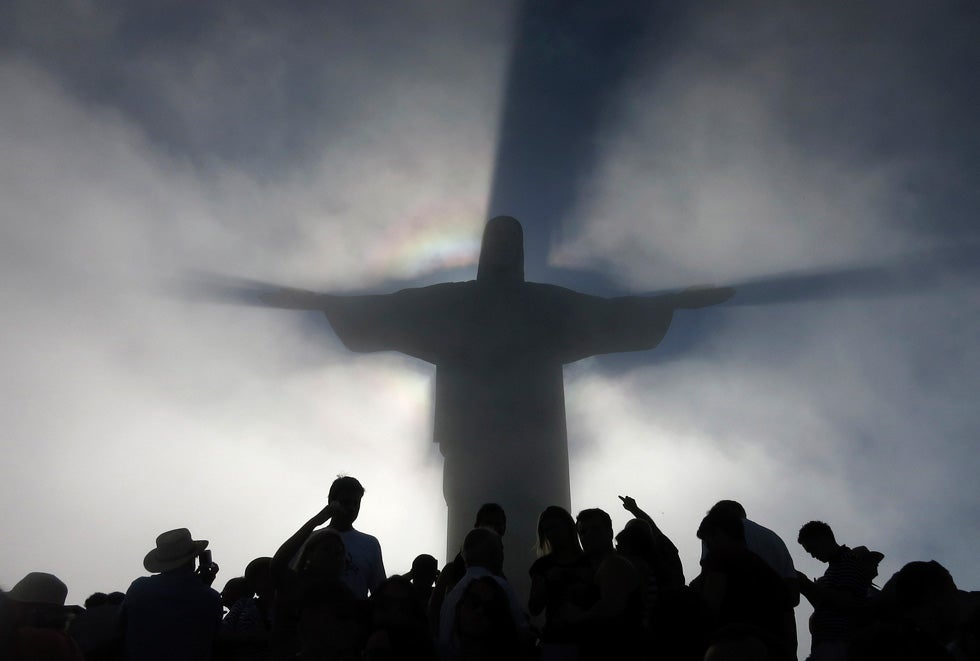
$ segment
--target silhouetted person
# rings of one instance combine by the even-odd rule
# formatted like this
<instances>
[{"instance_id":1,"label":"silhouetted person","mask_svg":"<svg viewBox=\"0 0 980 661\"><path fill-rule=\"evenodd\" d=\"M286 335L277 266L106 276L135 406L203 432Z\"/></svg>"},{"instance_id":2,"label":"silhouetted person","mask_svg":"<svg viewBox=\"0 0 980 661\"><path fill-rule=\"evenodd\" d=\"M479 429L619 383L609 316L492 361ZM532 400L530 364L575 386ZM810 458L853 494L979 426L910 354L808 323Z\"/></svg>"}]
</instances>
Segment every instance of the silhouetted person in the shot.
<instances>
[{"instance_id":1,"label":"silhouetted person","mask_svg":"<svg viewBox=\"0 0 980 661\"><path fill-rule=\"evenodd\" d=\"M342 476L333 481L328 494L328 506L320 514L330 521L327 528L337 533L343 541L347 556L345 567L341 577L357 599L367 599L369 593L382 583L386 577L380 544L374 536L354 529L353 525L359 514L361 503L365 490L358 480L349 476ZM322 532L314 531L309 536L310 541Z\"/></svg>"},{"instance_id":2,"label":"silhouetted person","mask_svg":"<svg viewBox=\"0 0 980 661\"><path fill-rule=\"evenodd\" d=\"M435 661L436 649L429 632L425 608L418 600L414 586L406 576L395 575L384 581L370 597L370 628L362 657L362 661L389 661L395 659L426 661Z\"/></svg>"},{"instance_id":3,"label":"silhouetted person","mask_svg":"<svg viewBox=\"0 0 980 661\"><path fill-rule=\"evenodd\" d=\"M445 597L463 576L466 570L466 566L461 550L449 561L440 573L432 592L428 606L428 614L434 637L438 635L439 622L442 604ZM473 528L486 528L495 531L502 540L507 528L507 519L504 510L498 503L489 502L481 504L475 516ZM503 575L502 565L490 568L496 574ZM500 562L503 564L504 554L500 554Z\"/></svg>"},{"instance_id":4,"label":"silhouetted person","mask_svg":"<svg viewBox=\"0 0 980 661\"><path fill-rule=\"evenodd\" d=\"M272 629L272 615L275 589L271 569L272 557L261 557L252 560L246 568L240 597L234 601L222 621L219 638L220 648L223 654L222 658L237 661L249 661L267 658ZM225 599L228 584L221 597Z\"/></svg>"},{"instance_id":5,"label":"silhouetted person","mask_svg":"<svg viewBox=\"0 0 980 661\"><path fill-rule=\"evenodd\" d=\"M283 543L273 557L270 568L275 591L271 642L275 658L292 658L300 649L300 623L304 601L307 594L318 589L322 585L328 585L320 592L324 597L346 591L350 600L355 597L341 580L345 567L347 553L340 533L326 527L315 536L311 536L314 529L329 520L334 513L334 504L330 502ZM319 608L322 604L308 602ZM338 584L343 590L335 589Z\"/></svg>"},{"instance_id":6,"label":"silhouetted person","mask_svg":"<svg viewBox=\"0 0 980 661\"><path fill-rule=\"evenodd\" d=\"M89 596L85 601L83 611L75 616L70 622L68 632L75 639L87 661L116 661L122 656L122 633L120 623L120 609L125 595L119 591L108 594L97 592Z\"/></svg>"},{"instance_id":7,"label":"silhouetted person","mask_svg":"<svg viewBox=\"0 0 980 661\"><path fill-rule=\"evenodd\" d=\"M474 528L464 537L462 553L466 568L464 575L446 596L440 609L439 638L440 652L454 659L459 647L459 641L453 638L458 604L469 583L482 577L490 577L506 593L514 626L523 631L527 631L527 622L516 595L507 580L494 572L494 568L499 567L503 559L503 547L499 534L488 528Z\"/></svg>"},{"instance_id":8,"label":"silhouetted person","mask_svg":"<svg viewBox=\"0 0 980 661\"><path fill-rule=\"evenodd\" d=\"M513 619L508 594L492 576L482 576L469 582L463 591L457 604L453 627L452 638L457 644L446 661L517 661L537 659L532 653L530 642L521 628L516 625Z\"/></svg>"},{"instance_id":9,"label":"silhouetted person","mask_svg":"<svg viewBox=\"0 0 980 661\"><path fill-rule=\"evenodd\" d=\"M770 658L774 661L792 659L795 655L784 627L786 611L792 609L793 598L778 575L758 555L746 549L743 520L730 510L714 509L701 521L697 534L707 547L707 553L701 562L702 572L691 584L701 594L707 608L709 639L716 640L727 631L737 629L745 640L757 639L766 645Z\"/></svg>"},{"instance_id":10,"label":"silhouetted person","mask_svg":"<svg viewBox=\"0 0 980 661\"><path fill-rule=\"evenodd\" d=\"M858 611L863 606L874 577L868 560L871 556L863 557L861 553L837 542L830 525L819 521L810 521L799 530L798 541L809 554L819 561L828 565L823 576L813 581L799 571L800 590L813 606L814 610L810 619L811 647L810 660L815 661L842 661L847 658L848 645L855 631ZM874 568L882 557L879 553L873 563ZM872 554L864 548L863 553Z\"/></svg>"},{"instance_id":11,"label":"silhouetted person","mask_svg":"<svg viewBox=\"0 0 980 661\"><path fill-rule=\"evenodd\" d=\"M434 438L444 457L444 494L448 508L447 556L456 549L469 527L469 514L485 501L498 501L513 517L511 565L506 573L523 581L535 538L535 515L554 503L570 509L569 470L563 388L563 365L597 354L653 349L665 335L675 309L704 307L725 301L733 292L729 289L699 289L658 297L599 298L552 285L524 282L523 228L515 218L500 216L489 221L485 229L476 280L436 285L371 296L338 296L291 290L265 295L263 301L282 308L323 310L341 341L354 352L399 351L436 365Z\"/></svg>"},{"instance_id":12,"label":"silhouetted person","mask_svg":"<svg viewBox=\"0 0 980 661\"><path fill-rule=\"evenodd\" d=\"M299 653L294 656L278 658L300 661L322 661L326 660L353 661L360 659L367 633L367 622L364 601L356 599L346 585L336 580L326 580L311 585L300 594L298 613Z\"/></svg>"},{"instance_id":13,"label":"silhouetted person","mask_svg":"<svg viewBox=\"0 0 980 661\"><path fill-rule=\"evenodd\" d=\"M658 561L652 529L646 520L634 518L629 521L615 537L615 547L617 552L632 563L638 574L640 582L642 602L641 633L643 637L643 647L652 646L652 635L655 611L659 602L661 587L657 574L657 565Z\"/></svg>"},{"instance_id":14,"label":"silhouetted person","mask_svg":"<svg viewBox=\"0 0 980 661\"><path fill-rule=\"evenodd\" d=\"M440 575L437 559L429 554L419 554L413 561L411 569L406 576L410 581L416 596L417 600L424 610L426 610L432 594L434 585Z\"/></svg>"},{"instance_id":15,"label":"silhouetted person","mask_svg":"<svg viewBox=\"0 0 980 661\"><path fill-rule=\"evenodd\" d=\"M7 620L8 629L0 632L9 636L9 641L0 641L0 651L6 651L12 661L33 661L41 659L48 661L83 661L83 655L77 644L65 631L69 612L65 606L68 589L62 581L52 574L43 572L31 572L15 584L8 594L5 608L10 610L3 619Z\"/></svg>"},{"instance_id":16,"label":"silhouetted person","mask_svg":"<svg viewBox=\"0 0 980 661\"><path fill-rule=\"evenodd\" d=\"M565 627L575 627L580 642L581 658L585 661L613 658L622 659L635 657L639 651L642 611L642 600L640 576L631 562L614 550L614 532L609 514L600 509L586 509L579 513L576 520L577 531L582 548L592 568L592 594L587 607L583 609L567 602L555 617Z\"/></svg>"},{"instance_id":17,"label":"silhouetted person","mask_svg":"<svg viewBox=\"0 0 980 661\"><path fill-rule=\"evenodd\" d=\"M220 592L223 607L229 611L229 612L236 602L245 597L251 598L255 593L250 589L244 576L230 578Z\"/></svg>"},{"instance_id":18,"label":"silhouetted person","mask_svg":"<svg viewBox=\"0 0 980 661\"><path fill-rule=\"evenodd\" d=\"M541 513L538 522L538 547L540 556L531 566L529 570L531 585L528 609L534 617L544 613L544 623L540 637L542 657L545 661L574 660L579 656L580 640L575 626L562 622L559 614L568 605L582 611L588 608L594 601L592 565L581 547L575 522L570 513L560 506L550 506Z\"/></svg>"},{"instance_id":19,"label":"silhouetted person","mask_svg":"<svg viewBox=\"0 0 980 661\"><path fill-rule=\"evenodd\" d=\"M888 581L876 597L878 616L875 622L868 627L858 631L851 643L848 656L848 661L950 661L977 658L968 655L956 637L959 617L958 591L952 577L944 567L935 561L915 561L907 564Z\"/></svg>"},{"instance_id":20,"label":"silhouetted person","mask_svg":"<svg viewBox=\"0 0 980 661\"><path fill-rule=\"evenodd\" d=\"M783 625L785 637L790 643L795 659L798 645L796 621L794 608L799 604L800 592L797 573L790 553L784 541L772 530L748 518L745 509L739 502L732 500L720 500L708 511L723 511L737 517L742 521L745 544L746 548L760 557L782 578L784 586L791 597L793 609L785 611ZM702 548L702 557L706 554Z\"/></svg>"},{"instance_id":21,"label":"silhouetted person","mask_svg":"<svg viewBox=\"0 0 980 661\"><path fill-rule=\"evenodd\" d=\"M649 514L639 508L635 500L629 496L619 496L625 510L632 514L635 518L646 522L650 527L653 537L655 560L654 569L661 589L677 589L683 587L686 583L678 550L672 541L663 533Z\"/></svg>"},{"instance_id":22,"label":"silhouetted person","mask_svg":"<svg viewBox=\"0 0 980 661\"><path fill-rule=\"evenodd\" d=\"M704 646L700 637L699 598L686 584L679 552L674 544L659 528L650 516L638 506L631 496L619 496L624 509L635 517L616 538L618 548L630 557L635 554L646 556L653 573L654 584L647 578L644 587L644 645L649 651L648 658L661 658L679 661L690 659L700 661ZM638 524L646 524L652 536L653 548L652 558L645 548L649 543L647 532ZM639 548L630 548L631 543L640 544Z\"/></svg>"},{"instance_id":23,"label":"silhouetted person","mask_svg":"<svg viewBox=\"0 0 980 661\"><path fill-rule=\"evenodd\" d=\"M14 604L9 599L4 591L0 588L0 658L7 659L17 659L17 656L15 647L17 643L17 624Z\"/></svg>"},{"instance_id":24,"label":"silhouetted person","mask_svg":"<svg viewBox=\"0 0 980 661\"><path fill-rule=\"evenodd\" d=\"M155 547L144 558L144 568L154 575L135 579L127 591L122 610L126 654L128 658L143 661L206 660L211 658L212 648L222 616L221 596L211 587L218 570L217 565L211 562L206 540L193 540L186 527L163 533L157 537ZM199 559L199 566L195 571L195 564Z\"/></svg>"}]
</instances>

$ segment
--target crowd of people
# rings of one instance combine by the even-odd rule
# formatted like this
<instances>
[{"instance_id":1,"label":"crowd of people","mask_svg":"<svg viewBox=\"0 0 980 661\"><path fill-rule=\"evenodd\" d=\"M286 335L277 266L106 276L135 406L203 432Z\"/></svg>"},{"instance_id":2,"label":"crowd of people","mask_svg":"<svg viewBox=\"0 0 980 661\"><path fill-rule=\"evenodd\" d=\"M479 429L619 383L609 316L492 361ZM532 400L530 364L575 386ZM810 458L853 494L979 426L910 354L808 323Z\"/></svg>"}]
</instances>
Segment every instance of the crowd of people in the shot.
<instances>
[{"instance_id":1,"label":"crowd of people","mask_svg":"<svg viewBox=\"0 0 980 661\"><path fill-rule=\"evenodd\" d=\"M630 496L619 497L632 518L617 534L607 511L586 508L575 516L560 506L547 507L537 519L539 557L529 568L530 594L519 596L503 570L506 512L493 502L481 506L457 556L440 569L433 555L419 554L407 574L386 575L379 539L353 528L365 490L356 479L345 475L332 482L327 505L286 540L272 557L257 557L219 593L212 587L218 572L205 540L196 540L186 528L163 532L143 560L149 575L135 579L125 593L93 594L82 607L66 607L67 586L53 574L33 571L0 596L0 659L94 661L294 660L575 661L650 659L673 661L790 661L804 657L814 661L980 661L980 611L977 593L958 590L950 573L935 561L910 562L878 588L874 583L883 554L865 547L841 544L827 523L813 520L800 527L797 543L828 568L814 579L796 570L786 544L776 533L751 519L736 501L720 501L708 510L696 532L703 545L699 574L687 581L676 546ZM810 651L798 650L795 609L802 598L812 603Z\"/></svg>"}]
</instances>

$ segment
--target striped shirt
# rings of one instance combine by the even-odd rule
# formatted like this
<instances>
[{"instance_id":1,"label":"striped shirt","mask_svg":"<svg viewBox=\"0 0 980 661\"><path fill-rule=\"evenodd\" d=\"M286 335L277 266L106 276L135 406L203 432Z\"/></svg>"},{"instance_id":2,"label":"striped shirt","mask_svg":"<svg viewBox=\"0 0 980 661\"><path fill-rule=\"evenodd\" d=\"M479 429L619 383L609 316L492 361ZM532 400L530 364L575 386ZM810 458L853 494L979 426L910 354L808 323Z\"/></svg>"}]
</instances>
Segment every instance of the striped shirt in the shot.
<instances>
[{"instance_id":1,"label":"striped shirt","mask_svg":"<svg viewBox=\"0 0 980 661\"><path fill-rule=\"evenodd\" d=\"M866 566L849 547L842 545L839 551L828 563L828 567L823 576L816 580L815 584L820 587L854 595L856 601L863 600L871 585L872 576L868 573ZM841 607L828 604L819 604L814 606L814 612L810 619L810 631L814 643L829 641L845 641L850 639L854 632L854 608Z\"/></svg>"}]
</instances>

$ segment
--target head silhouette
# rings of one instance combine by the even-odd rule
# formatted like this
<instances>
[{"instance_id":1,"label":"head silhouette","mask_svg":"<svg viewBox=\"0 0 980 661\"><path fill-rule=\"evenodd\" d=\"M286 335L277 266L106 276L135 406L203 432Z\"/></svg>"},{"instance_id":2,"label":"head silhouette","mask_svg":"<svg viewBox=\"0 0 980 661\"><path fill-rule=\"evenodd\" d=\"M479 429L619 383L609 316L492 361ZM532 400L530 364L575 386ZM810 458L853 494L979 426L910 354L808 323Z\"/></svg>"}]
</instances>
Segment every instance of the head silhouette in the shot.
<instances>
[{"instance_id":1,"label":"head silhouette","mask_svg":"<svg viewBox=\"0 0 980 661\"><path fill-rule=\"evenodd\" d=\"M500 535L488 528L473 528L464 539L461 552L466 568L477 566L486 568L492 571L499 571L503 563L503 548Z\"/></svg>"},{"instance_id":2,"label":"head silhouette","mask_svg":"<svg viewBox=\"0 0 980 661\"><path fill-rule=\"evenodd\" d=\"M524 281L524 265L523 232L521 225L516 219L508 216L499 216L488 221L484 231L478 269L477 280L491 282L504 282L511 283Z\"/></svg>"},{"instance_id":3,"label":"head silhouette","mask_svg":"<svg viewBox=\"0 0 980 661\"><path fill-rule=\"evenodd\" d=\"M345 567L346 555L346 549L342 537L334 530L326 528L313 535L301 552L299 563L299 569L302 574L311 578L324 577L339 579Z\"/></svg>"},{"instance_id":4,"label":"head silhouette","mask_svg":"<svg viewBox=\"0 0 980 661\"><path fill-rule=\"evenodd\" d=\"M839 547L832 529L827 523L820 521L810 521L801 527L798 536L798 541L811 556L821 562L828 562L838 552Z\"/></svg>"},{"instance_id":5,"label":"head silhouette","mask_svg":"<svg viewBox=\"0 0 980 661\"><path fill-rule=\"evenodd\" d=\"M479 509L476 516L474 527L483 527L492 529L502 537L506 531L506 514L502 507L496 503L485 503Z\"/></svg>"},{"instance_id":6,"label":"head silhouette","mask_svg":"<svg viewBox=\"0 0 980 661\"><path fill-rule=\"evenodd\" d=\"M730 500L720 500L710 508L709 513L719 511L728 513L741 519L746 519L747 515L743 506L738 501Z\"/></svg>"},{"instance_id":7,"label":"head silhouette","mask_svg":"<svg viewBox=\"0 0 980 661\"><path fill-rule=\"evenodd\" d=\"M537 533L538 551L539 555L546 555L560 549L572 548L581 550L575 521L570 513L561 506L553 505L546 508L538 518Z\"/></svg>"},{"instance_id":8,"label":"head silhouette","mask_svg":"<svg viewBox=\"0 0 980 661\"><path fill-rule=\"evenodd\" d=\"M703 519L697 531L697 537L705 542L709 552L720 551L738 546L745 547L744 525L742 519L737 513L727 509L712 509Z\"/></svg>"},{"instance_id":9,"label":"head silhouette","mask_svg":"<svg viewBox=\"0 0 980 661\"><path fill-rule=\"evenodd\" d=\"M428 554L420 554L414 559L408 576L414 584L425 587L431 587L439 575L438 562L434 557Z\"/></svg>"},{"instance_id":10,"label":"head silhouette","mask_svg":"<svg viewBox=\"0 0 980 661\"><path fill-rule=\"evenodd\" d=\"M328 500L339 507L339 511L335 513L331 522L331 527L342 529L349 528L358 517L362 498L365 492L364 488L357 479L349 476L339 476L331 485L328 495Z\"/></svg>"},{"instance_id":11,"label":"head silhouette","mask_svg":"<svg viewBox=\"0 0 980 661\"><path fill-rule=\"evenodd\" d=\"M576 519L576 526L583 551L590 556L597 555L613 550L614 533L610 516L603 510L596 508L581 510Z\"/></svg>"},{"instance_id":12,"label":"head silhouette","mask_svg":"<svg viewBox=\"0 0 980 661\"><path fill-rule=\"evenodd\" d=\"M656 557L656 543L652 529L647 521L640 519L631 519L615 537L618 550L627 555L640 557L650 561Z\"/></svg>"}]
</instances>

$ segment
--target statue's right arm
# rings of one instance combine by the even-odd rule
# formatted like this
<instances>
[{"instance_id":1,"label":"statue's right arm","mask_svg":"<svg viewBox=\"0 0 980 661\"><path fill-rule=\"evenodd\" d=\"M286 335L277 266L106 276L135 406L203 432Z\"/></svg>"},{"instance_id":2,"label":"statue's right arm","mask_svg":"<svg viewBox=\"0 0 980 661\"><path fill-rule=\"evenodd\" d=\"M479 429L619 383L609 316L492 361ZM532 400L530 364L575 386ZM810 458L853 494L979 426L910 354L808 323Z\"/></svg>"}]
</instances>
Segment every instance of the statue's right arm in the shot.
<instances>
[{"instance_id":1,"label":"statue's right arm","mask_svg":"<svg viewBox=\"0 0 980 661\"><path fill-rule=\"evenodd\" d=\"M285 309L324 311L337 296L299 289L289 288L280 288L273 291L266 292L259 295L259 300L267 306Z\"/></svg>"},{"instance_id":2,"label":"statue's right arm","mask_svg":"<svg viewBox=\"0 0 980 661\"><path fill-rule=\"evenodd\" d=\"M693 286L666 297L675 309L695 309L712 306L725 302L735 294L735 289L731 287L701 286Z\"/></svg>"}]
</instances>

